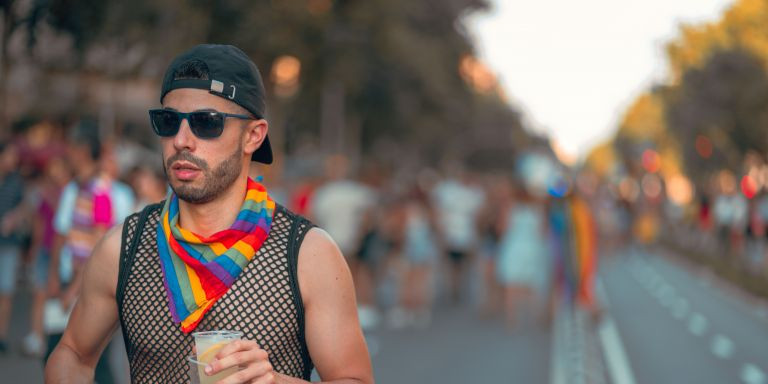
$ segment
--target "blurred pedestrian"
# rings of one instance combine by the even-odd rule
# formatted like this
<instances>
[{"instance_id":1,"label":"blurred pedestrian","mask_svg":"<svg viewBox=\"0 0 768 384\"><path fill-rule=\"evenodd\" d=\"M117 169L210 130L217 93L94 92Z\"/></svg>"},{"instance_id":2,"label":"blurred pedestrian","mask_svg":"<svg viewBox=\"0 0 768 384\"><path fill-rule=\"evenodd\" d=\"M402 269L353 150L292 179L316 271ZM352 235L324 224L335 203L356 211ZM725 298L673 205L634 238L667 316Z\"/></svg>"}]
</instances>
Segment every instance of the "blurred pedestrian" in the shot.
<instances>
[{"instance_id":1,"label":"blurred pedestrian","mask_svg":"<svg viewBox=\"0 0 768 384\"><path fill-rule=\"evenodd\" d=\"M133 210L137 212L149 205L159 203L165 199L168 189L164 176L161 171L156 170L149 166L145 165L139 165L130 172L129 179L136 196L136 202Z\"/></svg>"},{"instance_id":2,"label":"blurred pedestrian","mask_svg":"<svg viewBox=\"0 0 768 384\"><path fill-rule=\"evenodd\" d=\"M34 209L32 239L30 252L32 256L33 268L33 285L34 291L30 319L30 331L23 340L23 352L33 356L42 357L45 352L44 306L47 299L48 278L51 255L54 245L54 240L56 235L53 221L58 206L61 193L71 178L71 171L63 155L51 157L44 167L43 173L36 189L36 201Z\"/></svg>"},{"instance_id":3,"label":"blurred pedestrian","mask_svg":"<svg viewBox=\"0 0 768 384\"><path fill-rule=\"evenodd\" d=\"M509 327L514 328L520 320L522 309L526 308L530 311L541 312L542 305L536 306L541 302L536 300L536 293L541 291L544 287L548 265L547 260L545 231L546 227L542 208L528 192L523 185L516 187L514 202L504 211L505 221L500 242L497 268L499 281L504 288L504 297L506 320Z\"/></svg>"},{"instance_id":4,"label":"blurred pedestrian","mask_svg":"<svg viewBox=\"0 0 768 384\"><path fill-rule=\"evenodd\" d=\"M436 211L439 238L448 260L449 267L448 284L448 292L453 303L459 302L469 259L474 255L479 245L478 226L478 215L484 203L485 197L483 192L470 182L470 174L460 171L456 174L438 183L432 191L432 197Z\"/></svg>"},{"instance_id":5,"label":"blurred pedestrian","mask_svg":"<svg viewBox=\"0 0 768 384\"><path fill-rule=\"evenodd\" d=\"M134 197L129 187L114 179L114 169L102 165L109 164L103 161L103 147L96 127L84 119L71 133L67 145L66 156L69 163L75 165L72 179L63 189L54 218L54 227L56 234L48 272L48 295L51 299L51 305L59 304L62 313L67 314L71 311L79 295L83 293L83 282L86 265L97 243L110 227L119 222L133 212ZM95 372L95 380L100 383L114 383L114 376L105 353L99 360ZM46 360L62 337L63 329L52 330L47 339L48 348ZM71 269L70 281L60 281L62 269Z\"/></svg>"},{"instance_id":6,"label":"blurred pedestrian","mask_svg":"<svg viewBox=\"0 0 768 384\"><path fill-rule=\"evenodd\" d=\"M499 303L502 297L501 286L498 277L499 246L507 220L507 214L514 200L511 182L507 176L497 176L488 181L486 192L487 198L479 215L480 253L480 259L484 286L484 301L481 312L482 316L490 316L499 310Z\"/></svg>"},{"instance_id":7,"label":"blurred pedestrian","mask_svg":"<svg viewBox=\"0 0 768 384\"><path fill-rule=\"evenodd\" d=\"M364 328L373 327L378 320L378 315L375 308L374 285L374 259L373 244L377 236L375 203L378 199L377 192L366 184L349 177L349 168L348 159L342 156L330 156L325 164L326 182L316 189L309 204L310 217L331 236L347 260L353 275L359 309L359 315Z\"/></svg>"},{"instance_id":8,"label":"blurred pedestrian","mask_svg":"<svg viewBox=\"0 0 768 384\"><path fill-rule=\"evenodd\" d=\"M576 192L568 192L566 196L553 198L549 205L548 214L548 225L551 238L551 245L554 281L551 293L550 311L563 299L569 307L583 309L591 314L593 320L598 321L601 310L595 294L598 262L597 234L593 214L587 201Z\"/></svg>"},{"instance_id":9,"label":"blurred pedestrian","mask_svg":"<svg viewBox=\"0 0 768 384\"><path fill-rule=\"evenodd\" d=\"M427 193L415 182L403 202L404 222L401 226L403 243L402 251L406 264L406 274L403 289L403 306L408 313L407 317L416 325L422 327L429 325L431 321L432 292L434 267L438 260L438 251L434 235L434 216L429 201Z\"/></svg>"},{"instance_id":10,"label":"blurred pedestrian","mask_svg":"<svg viewBox=\"0 0 768 384\"><path fill-rule=\"evenodd\" d=\"M576 304L585 309L597 320L600 314L600 309L595 292L598 264L598 248L594 216L588 201L577 191L569 197L570 212L572 225L572 239L571 248L573 260L570 264L574 269L573 273L576 277L576 284L573 292Z\"/></svg>"},{"instance_id":11,"label":"blurred pedestrian","mask_svg":"<svg viewBox=\"0 0 768 384\"><path fill-rule=\"evenodd\" d=\"M8 142L0 142L0 353L8 352L8 331L12 305L12 299L16 288L17 276L22 249L22 240L17 230L26 218L24 202L24 181L17 171L18 159L18 153L15 147Z\"/></svg>"}]
</instances>

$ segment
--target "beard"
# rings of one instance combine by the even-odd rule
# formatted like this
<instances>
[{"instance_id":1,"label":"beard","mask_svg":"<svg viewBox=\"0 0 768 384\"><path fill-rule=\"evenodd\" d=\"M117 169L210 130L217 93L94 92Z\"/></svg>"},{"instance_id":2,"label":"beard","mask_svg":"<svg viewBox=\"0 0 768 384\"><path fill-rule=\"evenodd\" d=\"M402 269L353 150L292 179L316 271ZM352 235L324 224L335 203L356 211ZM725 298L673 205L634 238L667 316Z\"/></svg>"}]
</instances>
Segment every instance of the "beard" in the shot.
<instances>
[{"instance_id":1,"label":"beard","mask_svg":"<svg viewBox=\"0 0 768 384\"><path fill-rule=\"evenodd\" d=\"M206 161L194 156L188 152L180 152L168 158L165 163L163 169L172 189L179 199L192 204L202 204L212 201L218 197L234 183L237 179L241 170L242 141L235 151L212 170ZM168 174L167 169L175 162L180 160L189 162L201 169L203 175L202 182L202 187L197 187L183 183L175 186Z\"/></svg>"}]
</instances>

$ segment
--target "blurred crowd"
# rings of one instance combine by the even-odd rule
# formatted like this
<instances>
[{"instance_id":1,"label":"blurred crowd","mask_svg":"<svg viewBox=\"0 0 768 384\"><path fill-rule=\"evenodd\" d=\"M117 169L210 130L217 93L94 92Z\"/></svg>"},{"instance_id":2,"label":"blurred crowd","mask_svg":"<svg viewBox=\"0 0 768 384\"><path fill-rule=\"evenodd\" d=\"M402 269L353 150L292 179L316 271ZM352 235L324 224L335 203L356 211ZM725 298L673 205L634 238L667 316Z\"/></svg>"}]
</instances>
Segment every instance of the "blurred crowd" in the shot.
<instances>
[{"instance_id":1,"label":"blurred crowd","mask_svg":"<svg viewBox=\"0 0 768 384\"><path fill-rule=\"evenodd\" d=\"M702 194L687 212L671 213L667 215L667 225L678 224L673 232L677 238L677 242L687 248L706 256L720 258L737 266L748 273L768 278L768 255L766 247L768 240L768 191L764 190L753 195L738 188L727 180L717 184L712 193Z\"/></svg>"},{"instance_id":2,"label":"blurred crowd","mask_svg":"<svg viewBox=\"0 0 768 384\"><path fill-rule=\"evenodd\" d=\"M355 281L361 323L366 331L381 326L398 328L430 326L437 306L462 306L473 309L485 317L501 315L510 328L526 325L546 325L551 318L554 303L561 299L599 315L599 307L593 291L598 261L598 223L592 208L594 193L582 190L569 184L550 190L537 189L513 172L471 172L457 165L448 166L442 173L425 167L411 173L407 170L387 170L371 166L351 173L344 158L332 156L326 164L325 178L307 181L290 198L289 207L310 218L333 237L348 260Z\"/></svg>"},{"instance_id":3,"label":"blurred crowd","mask_svg":"<svg viewBox=\"0 0 768 384\"><path fill-rule=\"evenodd\" d=\"M70 311L77 297L85 263L102 235L113 226L148 203L159 202L165 197L167 189L159 155L136 144L107 140L94 121L83 119L67 124L49 121L24 122L0 143L0 353L18 349L28 355L47 358L63 332ZM22 286L31 290L31 305L28 332L23 338L20 346L9 346L9 324L12 314L14 294ZM101 361L96 377L98 382L112 382L109 366Z\"/></svg>"}]
</instances>

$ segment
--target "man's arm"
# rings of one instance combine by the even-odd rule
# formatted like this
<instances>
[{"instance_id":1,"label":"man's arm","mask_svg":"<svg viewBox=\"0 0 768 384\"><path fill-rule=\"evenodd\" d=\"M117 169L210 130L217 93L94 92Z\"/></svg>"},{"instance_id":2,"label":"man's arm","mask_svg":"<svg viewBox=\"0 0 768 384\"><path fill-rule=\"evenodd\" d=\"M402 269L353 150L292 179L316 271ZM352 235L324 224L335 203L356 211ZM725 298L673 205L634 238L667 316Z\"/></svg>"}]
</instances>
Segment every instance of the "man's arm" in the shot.
<instances>
[{"instance_id":1,"label":"man's arm","mask_svg":"<svg viewBox=\"0 0 768 384\"><path fill-rule=\"evenodd\" d=\"M354 289L349 269L338 247L324 231L312 228L307 234L300 248L298 266L298 279L305 311L305 335L310 355L324 383L345 384L366 384L373 383L372 367L363 335L358 320ZM238 372L218 382L217 384L231 384L247 382L290 384L307 383L306 381L274 372L266 353L254 340L234 341L220 350L206 372L211 375L233 366L245 367Z\"/></svg>"},{"instance_id":2,"label":"man's arm","mask_svg":"<svg viewBox=\"0 0 768 384\"><path fill-rule=\"evenodd\" d=\"M49 358L45 371L45 382L49 384L78 383L92 383L95 365L116 328L118 319L115 292L117 281L122 228L121 224L109 231L96 246L85 268L80 295L71 315L67 328L61 340Z\"/></svg>"},{"instance_id":3,"label":"man's arm","mask_svg":"<svg viewBox=\"0 0 768 384\"><path fill-rule=\"evenodd\" d=\"M358 319L354 286L348 266L338 247L325 231L315 228L308 232L300 248L298 266L298 279L305 310L305 333L310 355L323 382L342 383L373 383L372 367L368 351Z\"/></svg>"}]
</instances>

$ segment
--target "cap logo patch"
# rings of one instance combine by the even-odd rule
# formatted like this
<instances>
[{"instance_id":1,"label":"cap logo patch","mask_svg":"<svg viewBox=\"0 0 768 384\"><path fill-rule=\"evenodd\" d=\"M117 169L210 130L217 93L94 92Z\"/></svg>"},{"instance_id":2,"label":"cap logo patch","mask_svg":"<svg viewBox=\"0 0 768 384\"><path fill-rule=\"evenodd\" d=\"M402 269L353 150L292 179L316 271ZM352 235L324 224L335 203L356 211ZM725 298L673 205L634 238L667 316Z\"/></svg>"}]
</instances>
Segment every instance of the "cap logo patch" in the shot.
<instances>
[{"instance_id":1,"label":"cap logo patch","mask_svg":"<svg viewBox=\"0 0 768 384\"><path fill-rule=\"evenodd\" d=\"M222 82L215 80L211 80L211 83L210 90L215 92L222 93L223 93L224 88L224 84Z\"/></svg>"}]
</instances>

